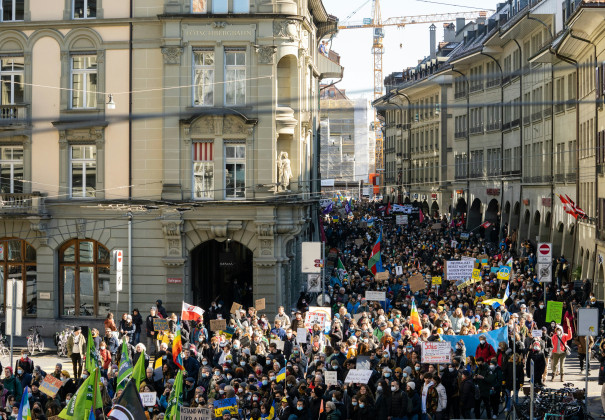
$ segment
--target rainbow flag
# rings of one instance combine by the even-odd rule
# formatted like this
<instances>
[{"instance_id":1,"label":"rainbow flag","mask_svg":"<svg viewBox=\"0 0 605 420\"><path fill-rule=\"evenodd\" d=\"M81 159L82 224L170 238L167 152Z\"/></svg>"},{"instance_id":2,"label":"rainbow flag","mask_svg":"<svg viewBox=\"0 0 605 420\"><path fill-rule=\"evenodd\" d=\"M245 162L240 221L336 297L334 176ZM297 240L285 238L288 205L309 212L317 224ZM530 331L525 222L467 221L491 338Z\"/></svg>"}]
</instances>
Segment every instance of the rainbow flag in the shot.
<instances>
[{"instance_id":1,"label":"rainbow flag","mask_svg":"<svg viewBox=\"0 0 605 420\"><path fill-rule=\"evenodd\" d=\"M183 350L182 344L180 324L177 324L177 328L175 337L173 341L172 350L174 363L178 366L180 370L184 370L184 367L182 365L182 358L181 354Z\"/></svg>"},{"instance_id":2,"label":"rainbow flag","mask_svg":"<svg viewBox=\"0 0 605 420\"><path fill-rule=\"evenodd\" d=\"M413 331L418 332L422 329L422 325L420 319L419 314L416 307L414 298L413 300L412 298L412 303L410 315L410 323L413 330Z\"/></svg>"},{"instance_id":3,"label":"rainbow flag","mask_svg":"<svg viewBox=\"0 0 605 420\"><path fill-rule=\"evenodd\" d=\"M384 270L382 265L380 245L381 245L382 229L372 251L370 258L368 262L368 266L373 274L374 276L379 272L383 272Z\"/></svg>"},{"instance_id":4,"label":"rainbow flag","mask_svg":"<svg viewBox=\"0 0 605 420\"><path fill-rule=\"evenodd\" d=\"M26 387L22 395L22 399L20 404L19 411L17 419L20 420L32 420L32 416L30 407L29 402L28 391L28 387Z\"/></svg>"}]
</instances>

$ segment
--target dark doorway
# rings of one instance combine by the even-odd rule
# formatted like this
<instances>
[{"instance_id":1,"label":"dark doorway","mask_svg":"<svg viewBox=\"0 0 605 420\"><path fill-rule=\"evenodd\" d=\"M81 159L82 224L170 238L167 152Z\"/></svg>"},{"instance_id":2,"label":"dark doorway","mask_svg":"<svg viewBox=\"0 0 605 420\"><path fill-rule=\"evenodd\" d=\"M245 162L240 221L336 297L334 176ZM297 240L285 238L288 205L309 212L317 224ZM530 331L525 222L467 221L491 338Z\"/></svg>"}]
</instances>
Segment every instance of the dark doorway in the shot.
<instances>
[{"instance_id":1,"label":"dark doorway","mask_svg":"<svg viewBox=\"0 0 605 420\"><path fill-rule=\"evenodd\" d=\"M206 309L215 298L217 303L221 302L228 312L234 301L245 306L253 306L253 271L252 267L253 259L253 254L248 248L238 242L230 240L219 242L214 239L201 244L191 252L192 266L192 287L194 304Z\"/></svg>"}]
</instances>

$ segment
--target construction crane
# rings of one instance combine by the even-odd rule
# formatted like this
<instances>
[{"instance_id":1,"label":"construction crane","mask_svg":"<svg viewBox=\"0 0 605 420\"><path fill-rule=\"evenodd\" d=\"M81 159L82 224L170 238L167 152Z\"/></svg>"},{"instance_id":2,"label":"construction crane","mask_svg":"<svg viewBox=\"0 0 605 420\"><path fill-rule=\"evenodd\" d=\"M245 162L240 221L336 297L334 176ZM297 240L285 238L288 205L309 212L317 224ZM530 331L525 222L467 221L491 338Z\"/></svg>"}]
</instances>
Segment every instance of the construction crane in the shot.
<instances>
[{"instance_id":1,"label":"construction crane","mask_svg":"<svg viewBox=\"0 0 605 420\"><path fill-rule=\"evenodd\" d=\"M384 87L382 58L384 53L384 49L383 40L385 35L384 31L384 27L395 26L399 28L412 24L421 24L430 23L449 22L453 21L457 18L466 18L470 19L487 16L488 10L482 11L448 13L419 15L415 16L391 17L382 22L380 4L380 0L372 0L372 18L367 18L360 22L349 22L338 26L338 30L373 28L373 35L372 52L374 60L374 100L382 96ZM384 142L381 124L378 120L376 112L374 115L374 128L376 140L375 153L375 165L376 171L384 171ZM354 14L364 6L367 2L352 13Z\"/></svg>"}]
</instances>

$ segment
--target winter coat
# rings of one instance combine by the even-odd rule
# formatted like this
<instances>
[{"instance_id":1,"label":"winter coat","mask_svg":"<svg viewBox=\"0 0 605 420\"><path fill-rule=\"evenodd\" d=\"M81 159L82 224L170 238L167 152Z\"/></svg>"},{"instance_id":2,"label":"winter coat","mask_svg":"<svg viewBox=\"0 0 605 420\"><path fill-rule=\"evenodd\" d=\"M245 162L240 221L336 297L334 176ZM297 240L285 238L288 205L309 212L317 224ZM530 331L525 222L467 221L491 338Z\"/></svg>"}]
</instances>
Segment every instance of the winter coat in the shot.
<instances>
[{"instance_id":1,"label":"winter coat","mask_svg":"<svg viewBox=\"0 0 605 420\"><path fill-rule=\"evenodd\" d=\"M601 385L605 384L605 351L602 346L602 348L599 356L600 368L599 366L599 371L598 384Z\"/></svg>"},{"instance_id":2,"label":"winter coat","mask_svg":"<svg viewBox=\"0 0 605 420\"><path fill-rule=\"evenodd\" d=\"M463 380L460 386L460 407L462 411L472 410L475 406L475 385L472 379L468 378L468 379Z\"/></svg>"},{"instance_id":3,"label":"winter coat","mask_svg":"<svg viewBox=\"0 0 605 420\"><path fill-rule=\"evenodd\" d=\"M335 409L327 414L326 416L326 420L341 420L341 412L337 409Z\"/></svg>"},{"instance_id":4,"label":"winter coat","mask_svg":"<svg viewBox=\"0 0 605 420\"><path fill-rule=\"evenodd\" d=\"M515 369L513 362L510 359L506 366L504 373L504 382L505 382L504 386L507 391L512 391L513 387L513 369ZM516 378L517 389L520 389L524 383L524 376L523 365L521 361L516 362Z\"/></svg>"},{"instance_id":5,"label":"winter coat","mask_svg":"<svg viewBox=\"0 0 605 420\"><path fill-rule=\"evenodd\" d=\"M485 362L489 362L492 358L496 356L496 353L492 345L486 342L485 344L481 344L477 347L475 355L475 359L482 357L484 361Z\"/></svg>"},{"instance_id":6,"label":"winter coat","mask_svg":"<svg viewBox=\"0 0 605 420\"><path fill-rule=\"evenodd\" d=\"M408 406L408 399L406 393L400 389L396 392L392 392L391 396L389 408L389 417L396 417L400 418L405 417L407 412Z\"/></svg>"},{"instance_id":7,"label":"winter coat","mask_svg":"<svg viewBox=\"0 0 605 420\"><path fill-rule=\"evenodd\" d=\"M377 420L386 420L389 415L389 402L387 397L384 392L380 392L376 394L376 399L373 412L374 416ZM363 419L366 420L368 419Z\"/></svg>"},{"instance_id":8,"label":"winter coat","mask_svg":"<svg viewBox=\"0 0 605 420\"><path fill-rule=\"evenodd\" d=\"M541 378L545 370L546 366L546 359L544 353L541 351L530 351L528 354L526 364L526 373L528 378L531 378L531 362L533 359L534 365L534 376L537 378Z\"/></svg>"},{"instance_id":9,"label":"winter coat","mask_svg":"<svg viewBox=\"0 0 605 420\"><path fill-rule=\"evenodd\" d=\"M572 337L572 331L570 330L567 334L563 333L563 334L559 339L559 337L555 332L551 338L553 346L553 353L564 353L565 351L565 346L567 343Z\"/></svg>"}]
</instances>

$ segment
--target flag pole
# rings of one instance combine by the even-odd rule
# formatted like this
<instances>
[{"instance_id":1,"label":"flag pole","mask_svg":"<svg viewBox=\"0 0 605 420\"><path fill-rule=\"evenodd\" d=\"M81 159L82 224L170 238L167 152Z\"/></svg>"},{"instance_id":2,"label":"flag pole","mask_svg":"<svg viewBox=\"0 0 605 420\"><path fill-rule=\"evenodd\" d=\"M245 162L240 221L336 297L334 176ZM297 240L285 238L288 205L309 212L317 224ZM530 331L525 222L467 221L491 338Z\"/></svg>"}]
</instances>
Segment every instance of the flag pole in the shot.
<instances>
[{"instance_id":1,"label":"flag pole","mask_svg":"<svg viewBox=\"0 0 605 420\"><path fill-rule=\"evenodd\" d=\"M95 419L96 417L96 406L97 394L97 390L99 378L98 377L99 370L98 366L95 370L94 377L95 377L94 381L93 394L93 401L92 408L91 408L95 414Z\"/></svg>"}]
</instances>

